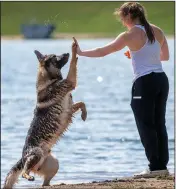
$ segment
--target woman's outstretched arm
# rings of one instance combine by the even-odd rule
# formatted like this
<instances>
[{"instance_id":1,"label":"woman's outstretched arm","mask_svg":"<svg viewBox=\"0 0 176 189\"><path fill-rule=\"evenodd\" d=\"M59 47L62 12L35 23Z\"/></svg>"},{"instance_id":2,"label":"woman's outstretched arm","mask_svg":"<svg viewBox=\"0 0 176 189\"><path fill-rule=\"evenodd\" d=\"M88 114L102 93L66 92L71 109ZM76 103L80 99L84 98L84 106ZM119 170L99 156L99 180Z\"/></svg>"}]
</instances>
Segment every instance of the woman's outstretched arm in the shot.
<instances>
[{"instance_id":1,"label":"woman's outstretched arm","mask_svg":"<svg viewBox=\"0 0 176 189\"><path fill-rule=\"evenodd\" d=\"M127 45L126 40L126 35L127 35L125 31L124 33L122 33L113 41L106 45L102 47L94 48L96 49L86 50L82 51L80 48L78 43L76 39L73 37L74 40L77 45L77 54L81 56L92 57L103 57L114 52L118 51L122 49Z\"/></svg>"}]
</instances>

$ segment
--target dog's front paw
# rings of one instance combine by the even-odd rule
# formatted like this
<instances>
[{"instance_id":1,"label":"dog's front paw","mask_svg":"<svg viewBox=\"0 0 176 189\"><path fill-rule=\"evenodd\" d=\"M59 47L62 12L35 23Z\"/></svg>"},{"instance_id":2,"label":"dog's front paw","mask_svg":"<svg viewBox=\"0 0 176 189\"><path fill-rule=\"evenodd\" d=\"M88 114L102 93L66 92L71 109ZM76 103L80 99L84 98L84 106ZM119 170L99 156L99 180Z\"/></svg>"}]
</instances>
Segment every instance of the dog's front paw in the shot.
<instances>
[{"instance_id":1,"label":"dog's front paw","mask_svg":"<svg viewBox=\"0 0 176 189\"><path fill-rule=\"evenodd\" d=\"M74 41L72 44L72 57L75 57L76 59L77 49L77 45Z\"/></svg>"}]
</instances>

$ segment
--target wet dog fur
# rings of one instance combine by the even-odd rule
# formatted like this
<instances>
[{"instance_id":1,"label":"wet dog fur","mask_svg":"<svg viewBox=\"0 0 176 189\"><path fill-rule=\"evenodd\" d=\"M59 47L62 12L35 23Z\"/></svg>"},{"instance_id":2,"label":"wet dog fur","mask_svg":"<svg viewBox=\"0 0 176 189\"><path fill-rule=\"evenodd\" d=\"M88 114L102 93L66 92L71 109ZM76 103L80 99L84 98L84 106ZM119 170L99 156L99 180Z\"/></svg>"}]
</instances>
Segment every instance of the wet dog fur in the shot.
<instances>
[{"instance_id":1,"label":"wet dog fur","mask_svg":"<svg viewBox=\"0 0 176 189\"><path fill-rule=\"evenodd\" d=\"M66 79L63 79L61 71L62 67L67 63L69 58L69 54L62 54L60 57L54 54L43 56L39 51L35 51L35 53L39 62L37 81L36 85L37 93L37 104L34 112L34 116L29 129L27 135L23 149L22 156L20 160L12 167L5 180L4 189L8 189L12 188L17 181L20 174L22 173L22 177L30 181L34 181L34 177L29 174L32 172L39 175L44 176L43 186L47 186L50 184L50 180L54 177L57 172L59 168L59 163L57 159L52 155L51 150L56 143L67 129L69 125L72 121L73 114L80 110L82 111L81 117L85 121L87 116L86 105L82 102L80 102L73 104L71 93L76 87L77 79L77 62L78 58L76 56L76 43L73 42L72 47L72 56L69 71Z\"/></svg>"}]
</instances>

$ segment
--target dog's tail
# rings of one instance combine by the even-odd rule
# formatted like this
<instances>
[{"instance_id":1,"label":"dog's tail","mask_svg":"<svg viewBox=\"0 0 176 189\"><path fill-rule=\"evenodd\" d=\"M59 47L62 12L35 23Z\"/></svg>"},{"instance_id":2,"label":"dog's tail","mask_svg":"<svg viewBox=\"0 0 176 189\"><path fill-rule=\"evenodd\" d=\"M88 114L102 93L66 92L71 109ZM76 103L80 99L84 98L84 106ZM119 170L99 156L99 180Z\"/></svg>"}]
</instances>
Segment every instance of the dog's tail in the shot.
<instances>
[{"instance_id":1,"label":"dog's tail","mask_svg":"<svg viewBox=\"0 0 176 189\"><path fill-rule=\"evenodd\" d=\"M12 189L13 185L18 181L18 178L21 173L23 169L23 165L22 160L21 158L11 169L7 175L7 177L6 177L3 189Z\"/></svg>"}]
</instances>

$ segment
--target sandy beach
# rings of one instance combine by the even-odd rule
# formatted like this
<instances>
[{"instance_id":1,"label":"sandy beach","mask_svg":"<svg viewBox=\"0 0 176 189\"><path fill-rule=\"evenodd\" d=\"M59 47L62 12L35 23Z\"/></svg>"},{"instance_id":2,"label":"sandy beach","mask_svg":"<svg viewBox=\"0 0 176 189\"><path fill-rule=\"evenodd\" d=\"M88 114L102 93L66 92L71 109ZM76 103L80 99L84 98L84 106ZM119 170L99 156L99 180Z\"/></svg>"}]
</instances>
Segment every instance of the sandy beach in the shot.
<instances>
[{"instance_id":1,"label":"sandy beach","mask_svg":"<svg viewBox=\"0 0 176 189\"><path fill-rule=\"evenodd\" d=\"M143 178L139 179L135 179L131 177L129 178L118 179L112 180L106 180L102 182L95 182L83 184L84 183L76 184L66 184L62 183L58 185L54 185L46 187L43 187L44 188L48 189L52 188L50 189L174 189L175 184L174 183L175 178L174 175L170 175L172 176L164 177L151 178L145 179ZM38 188L36 189L41 189L43 188L42 187Z\"/></svg>"}]
</instances>

